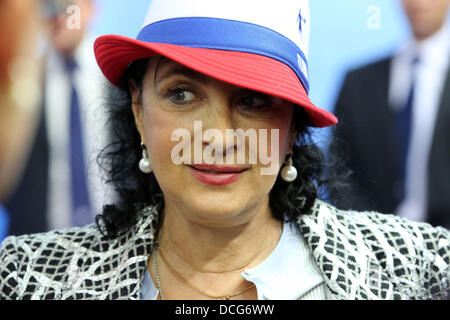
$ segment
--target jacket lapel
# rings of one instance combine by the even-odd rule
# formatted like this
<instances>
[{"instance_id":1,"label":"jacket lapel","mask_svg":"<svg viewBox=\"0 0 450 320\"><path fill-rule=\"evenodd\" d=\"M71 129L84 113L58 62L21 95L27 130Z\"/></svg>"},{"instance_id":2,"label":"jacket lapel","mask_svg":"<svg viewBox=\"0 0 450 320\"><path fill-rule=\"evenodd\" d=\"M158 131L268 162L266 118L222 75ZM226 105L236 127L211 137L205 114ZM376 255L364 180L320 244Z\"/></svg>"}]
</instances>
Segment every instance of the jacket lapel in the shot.
<instances>
[{"instance_id":1,"label":"jacket lapel","mask_svg":"<svg viewBox=\"0 0 450 320\"><path fill-rule=\"evenodd\" d=\"M450 156L448 138L450 134L449 119L450 121L450 69L449 69L443 90L440 104L435 124L428 164L428 188L427 192L429 197L427 210L428 214L428 222L433 225L438 226L443 226L450 229L450 216L447 214L450 209L450 200L448 196L448 191L450 187L450 173L449 162Z\"/></svg>"},{"instance_id":2,"label":"jacket lapel","mask_svg":"<svg viewBox=\"0 0 450 320\"><path fill-rule=\"evenodd\" d=\"M147 261L154 245L154 236L156 228L158 215L155 207L147 207L140 211L136 222L131 230L127 233L117 239L121 245L118 250L116 258L118 265L117 277L111 278L109 297L113 299L140 299L141 295L142 280L147 269Z\"/></svg>"},{"instance_id":3,"label":"jacket lapel","mask_svg":"<svg viewBox=\"0 0 450 320\"><path fill-rule=\"evenodd\" d=\"M339 211L330 205L318 200L312 210L312 214L303 216L298 221L301 231L316 261L317 265L324 275L325 280L335 299L353 300L358 299L391 299L398 294L394 285L377 257L377 252L382 254L381 248L372 245L368 247L363 239L363 227L360 231L357 223L349 225L345 218L339 215ZM355 215L360 214L355 211Z\"/></svg>"}]
</instances>

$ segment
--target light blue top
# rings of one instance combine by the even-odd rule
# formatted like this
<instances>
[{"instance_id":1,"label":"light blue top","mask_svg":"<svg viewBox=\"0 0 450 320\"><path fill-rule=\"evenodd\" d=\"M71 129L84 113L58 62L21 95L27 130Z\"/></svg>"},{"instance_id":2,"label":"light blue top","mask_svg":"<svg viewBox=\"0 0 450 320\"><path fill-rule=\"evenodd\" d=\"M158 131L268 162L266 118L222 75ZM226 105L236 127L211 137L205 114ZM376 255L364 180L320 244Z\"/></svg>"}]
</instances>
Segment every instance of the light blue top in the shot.
<instances>
[{"instance_id":1,"label":"light blue top","mask_svg":"<svg viewBox=\"0 0 450 320\"><path fill-rule=\"evenodd\" d=\"M246 280L254 283L256 287L258 296L258 300L286 300L309 299L321 300L329 298L329 292L325 284L323 276L316 265L315 261L298 229L292 224L285 222L281 238L276 247L268 257L261 263L255 267L244 271L241 274ZM142 300L156 300L159 292L154 283L148 270L144 277L141 294Z\"/></svg>"}]
</instances>

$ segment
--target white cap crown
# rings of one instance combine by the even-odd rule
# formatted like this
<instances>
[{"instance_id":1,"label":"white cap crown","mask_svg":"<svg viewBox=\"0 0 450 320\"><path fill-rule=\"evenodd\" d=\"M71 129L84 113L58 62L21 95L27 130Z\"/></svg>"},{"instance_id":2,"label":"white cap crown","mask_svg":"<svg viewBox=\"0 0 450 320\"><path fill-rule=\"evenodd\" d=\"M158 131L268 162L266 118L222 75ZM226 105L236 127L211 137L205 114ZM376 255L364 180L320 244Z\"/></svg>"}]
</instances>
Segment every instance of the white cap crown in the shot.
<instances>
[{"instance_id":1,"label":"white cap crown","mask_svg":"<svg viewBox=\"0 0 450 320\"><path fill-rule=\"evenodd\" d=\"M268 0L229 0L225 1L211 0L152 0L140 34L137 38L144 41L153 42L160 42L216 49L243 51L265 55L285 63L291 67L299 77L307 91L308 89L308 56L310 28L308 0L284 0L280 1Z\"/></svg>"}]
</instances>

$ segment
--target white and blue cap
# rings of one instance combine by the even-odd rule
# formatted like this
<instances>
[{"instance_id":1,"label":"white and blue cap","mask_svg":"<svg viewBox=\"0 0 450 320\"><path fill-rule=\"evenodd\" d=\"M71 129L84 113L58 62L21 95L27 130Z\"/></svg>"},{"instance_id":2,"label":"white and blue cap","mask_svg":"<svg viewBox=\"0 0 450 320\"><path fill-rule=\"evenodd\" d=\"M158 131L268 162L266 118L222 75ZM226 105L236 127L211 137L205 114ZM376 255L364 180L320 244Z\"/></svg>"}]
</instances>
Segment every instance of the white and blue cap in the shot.
<instances>
[{"instance_id":1,"label":"white and blue cap","mask_svg":"<svg viewBox=\"0 0 450 320\"><path fill-rule=\"evenodd\" d=\"M222 81L232 84L279 97L303 107L308 115L311 126L324 127L337 123L336 116L315 106L308 97L309 86L308 75L308 53L310 28L308 0L229 0L225 1L211 0L152 0L144 23L136 39L113 35L102 36L97 39L94 47L98 64L109 81L118 87L123 74L128 65L135 60L156 55L161 55L197 71Z\"/></svg>"}]
</instances>

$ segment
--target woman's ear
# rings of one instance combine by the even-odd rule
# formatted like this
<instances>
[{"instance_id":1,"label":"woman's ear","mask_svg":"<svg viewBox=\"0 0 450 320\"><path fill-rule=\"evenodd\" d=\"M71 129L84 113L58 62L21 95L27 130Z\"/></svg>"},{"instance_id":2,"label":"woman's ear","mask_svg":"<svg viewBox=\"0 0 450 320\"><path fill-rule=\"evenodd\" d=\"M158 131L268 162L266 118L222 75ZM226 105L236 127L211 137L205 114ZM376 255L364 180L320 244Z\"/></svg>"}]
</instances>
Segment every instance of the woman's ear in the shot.
<instances>
[{"instance_id":1,"label":"woman's ear","mask_svg":"<svg viewBox=\"0 0 450 320\"><path fill-rule=\"evenodd\" d=\"M288 150L292 150L295 143L296 143L298 136L299 132L297 131L292 131L290 135L289 145L288 146Z\"/></svg>"},{"instance_id":2,"label":"woman's ear","mask_svg":"<svg viewBox=\"0 0 450 320\"><path fill-rule=\"evenodd\" d=\"M132 79L128 81L129 86L129 90L131 99L132 111L134 115L136 127L141 137L141 142L143 137L142 114L143 110L142 105L142 90L141 90L133 79Z\"/></svg>"}]
</instances>

